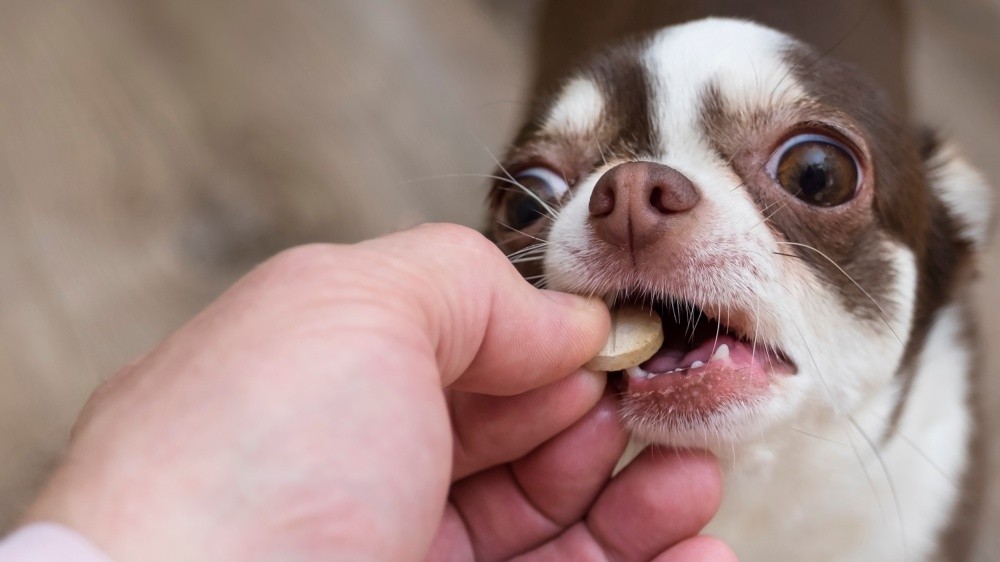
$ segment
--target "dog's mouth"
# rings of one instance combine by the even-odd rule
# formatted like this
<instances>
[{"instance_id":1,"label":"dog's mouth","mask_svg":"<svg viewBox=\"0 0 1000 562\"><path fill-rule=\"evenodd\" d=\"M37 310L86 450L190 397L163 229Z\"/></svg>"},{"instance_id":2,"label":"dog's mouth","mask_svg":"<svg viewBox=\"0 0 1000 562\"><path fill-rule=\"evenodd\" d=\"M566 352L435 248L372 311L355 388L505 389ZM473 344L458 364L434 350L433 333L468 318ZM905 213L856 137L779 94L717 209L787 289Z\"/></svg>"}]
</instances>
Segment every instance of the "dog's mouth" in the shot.
<instances>
[{"instance_id":1,"label":"dog's mouth","mask_svg":"<svg viewBox=\"0 0 1000 562\"><path fill-rule=\"evenodd\" d=\"M755 326L757 320L753 315L731 308L708 309L680 299L665 299L648 296L619 295L614 303L632 303L651 309L661 316L665 341L655 355L641 364L615 374L613 379L625 397L643 397L656 403L646 406L654 408L656 417L703 418L727 407L754 402L767 395L773 377L792 375L797 372L797 367L778 346L760 340Z\"/></svg>"}]
</instances>

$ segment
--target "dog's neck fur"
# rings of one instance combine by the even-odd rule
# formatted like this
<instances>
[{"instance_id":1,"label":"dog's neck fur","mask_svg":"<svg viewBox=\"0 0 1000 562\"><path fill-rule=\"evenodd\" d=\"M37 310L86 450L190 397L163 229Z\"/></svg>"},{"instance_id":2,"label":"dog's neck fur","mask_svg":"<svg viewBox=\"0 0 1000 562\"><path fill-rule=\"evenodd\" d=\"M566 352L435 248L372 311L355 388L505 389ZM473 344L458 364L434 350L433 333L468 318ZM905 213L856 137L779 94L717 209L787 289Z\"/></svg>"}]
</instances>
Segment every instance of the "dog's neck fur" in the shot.
<instances>
[{"instance_id":1,"label":"dog's neck fur","mask_svg":"<svg viewBox=\"0 0 1000 562\"><path fill-rule=\"evenodd\" d=\"M974 416L970 406L970 375L975 363L969 340L966 309L956 303L937 312L924 347L918 357L905 411L887 436L887 422L899 400L900 384L890 384L871 396L859 410L847 418L814 420L811 424L770 432L766 441L750 442L721 455L726 477L726 493L722 507L707 532L727 539L745 561L789 560L866 561L966 560L971 542L943 545L944 532L955 532L952 526L972 522L971 506L962 502L971 455L969 436L973 429Z\"/></svg>"}]
</instances>

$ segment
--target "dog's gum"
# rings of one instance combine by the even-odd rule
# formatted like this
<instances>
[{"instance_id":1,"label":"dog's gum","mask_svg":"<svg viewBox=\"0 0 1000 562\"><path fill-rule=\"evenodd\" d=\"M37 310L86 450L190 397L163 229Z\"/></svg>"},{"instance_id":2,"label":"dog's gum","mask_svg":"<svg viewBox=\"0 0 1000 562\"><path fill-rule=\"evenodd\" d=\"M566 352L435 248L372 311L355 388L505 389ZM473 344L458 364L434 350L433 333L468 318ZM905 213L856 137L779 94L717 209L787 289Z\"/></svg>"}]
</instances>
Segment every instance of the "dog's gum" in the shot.
<instances>
[{"instance_id":1,"label":"dog's gum","mask_svg":"<svg viewBox=\"0 0 1000 562\"><path fill-rule=\"evenodd\" d=\"M633 305L626 305L612 309L612 326L608 339L600 352L586 364L588 368L599 371L619 371L638 365L655 355L663 343L664 336L660 317L653 311Z\"/></svg>"}]
</instances>

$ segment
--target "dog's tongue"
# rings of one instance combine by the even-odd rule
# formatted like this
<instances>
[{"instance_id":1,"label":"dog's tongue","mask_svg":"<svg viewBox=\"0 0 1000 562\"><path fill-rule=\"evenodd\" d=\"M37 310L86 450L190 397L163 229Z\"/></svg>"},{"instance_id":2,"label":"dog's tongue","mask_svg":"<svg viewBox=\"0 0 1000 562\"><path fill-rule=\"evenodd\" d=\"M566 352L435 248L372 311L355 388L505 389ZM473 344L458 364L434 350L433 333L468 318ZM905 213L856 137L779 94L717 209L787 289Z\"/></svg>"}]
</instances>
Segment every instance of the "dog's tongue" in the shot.
<instances>
[{"instance_id":1,"label":"dog's tongue","mask_svg":"<svg viewBox=\"0 0 1000 562\"><path fill-rule=\"evenodd\" d=\"M674 341L665 341L663 345L654 356L639 366L647 372L663 373L672 371L681 366L681 362L687 353L682 343Z\"/></svg>"}]
</instances>

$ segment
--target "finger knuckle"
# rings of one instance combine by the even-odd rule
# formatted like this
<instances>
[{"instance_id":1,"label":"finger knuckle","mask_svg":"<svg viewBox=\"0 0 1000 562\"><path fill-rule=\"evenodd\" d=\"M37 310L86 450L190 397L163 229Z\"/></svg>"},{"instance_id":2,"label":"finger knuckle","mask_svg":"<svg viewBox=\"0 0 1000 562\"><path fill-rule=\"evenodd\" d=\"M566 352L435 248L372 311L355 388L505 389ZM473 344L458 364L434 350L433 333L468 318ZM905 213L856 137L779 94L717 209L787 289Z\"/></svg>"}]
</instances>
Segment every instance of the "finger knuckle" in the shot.
<instances>
[{"instance_id":1,"label":"finger knuckle","mask_svg":"<svg viewBox=\"0 0 1000 562\"><path fill-rule=\"evenodd\" d=\"M333 244L321 243L311 243L290 248L282 251L268 260L258 268L257 276L267 283L273 283L282 286L297 286L308 280L320 280L332 278L343 267L345 247Z\"/></svg>"}]
</instances>

